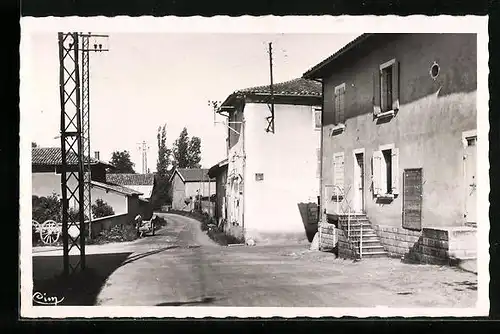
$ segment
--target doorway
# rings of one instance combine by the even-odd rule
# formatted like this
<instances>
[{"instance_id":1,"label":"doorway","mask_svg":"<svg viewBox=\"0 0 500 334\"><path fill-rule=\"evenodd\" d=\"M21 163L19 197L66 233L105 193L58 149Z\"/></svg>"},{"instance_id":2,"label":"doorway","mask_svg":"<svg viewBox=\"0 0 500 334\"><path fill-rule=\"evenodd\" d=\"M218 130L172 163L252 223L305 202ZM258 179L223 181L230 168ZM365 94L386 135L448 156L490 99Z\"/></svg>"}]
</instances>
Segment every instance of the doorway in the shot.
<instances>
[{"instance_id":1,"label":"doorway","mask_svg":"<svg viewBox=\"0 0 500 334\"><path fill-rule=\"evenodd\" d=\"M423 173L421 168L404 169L403 190L403 202L402 213L403 215L402 228L419 231L422 229L422 208L423 186Z\"/></svg>"},{"instance_id":2,"label":"doorway","mask_svg":"<svg viewBox=\"0 0 500 334\"><path fill-rule=\"evenodd\" d=\"M356 213L360 213L364 212L364 153L362 152L354 153L354 195L353 208Z\"/></svg>"},{"instance_id":3,"label":"doorway","mask_svg":"<svg viewBox=\"0 0 500 334\"><path fill-rule=\"evenodd\" d=\"M476 171L477 139L477 135L470 135L468 136L464 136L464 142L465 150L463 158L464 160L465 196L465 222L469 225L475 226L477 223L476 213L477 197L477 193L476 189L477 183Z\"/></svg>"}]
</instances>

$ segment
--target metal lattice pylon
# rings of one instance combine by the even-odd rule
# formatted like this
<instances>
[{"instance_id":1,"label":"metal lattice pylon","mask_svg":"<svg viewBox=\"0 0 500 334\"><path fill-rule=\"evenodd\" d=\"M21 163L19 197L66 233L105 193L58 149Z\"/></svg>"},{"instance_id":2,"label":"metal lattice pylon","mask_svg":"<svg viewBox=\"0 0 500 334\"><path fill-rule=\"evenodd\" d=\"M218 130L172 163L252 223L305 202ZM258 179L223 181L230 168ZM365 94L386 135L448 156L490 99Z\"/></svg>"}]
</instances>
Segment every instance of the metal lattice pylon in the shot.
<instances>
[{"instance_id":1,"label":"metal lattice pylon","mask_svg":"<svg viewBox=\"0 0 500 334\"><path fill-rule=\"evenodd\" d=\"M84 214L84 174L81 108L79 61L79 46L78 33L58 33L60 70L60 92L61 114L61 144L62 166L61 174L62 206L62 223L64 274L69 274L85 268L85 240L84 233L85 229ZM76 263L71 263L69 255L74 246L78 249L80 254Z\"/></svg>"},{"instance_id":2,"label":"metal lattice pylon","mask_svg":"<svg viewBox=\"0 0 500 334\"><path fill-rule=\"evenodd\" d=\"M88 219L88 226L86 226L89 237L91 237L92 210L91 181L91 164L90 125L90 105L89 72L89 35L81 35L82 45L82 78L81 82L82 100L82 131L83 147L84 161L84 211Z\"/></svg>"}]
</instances>

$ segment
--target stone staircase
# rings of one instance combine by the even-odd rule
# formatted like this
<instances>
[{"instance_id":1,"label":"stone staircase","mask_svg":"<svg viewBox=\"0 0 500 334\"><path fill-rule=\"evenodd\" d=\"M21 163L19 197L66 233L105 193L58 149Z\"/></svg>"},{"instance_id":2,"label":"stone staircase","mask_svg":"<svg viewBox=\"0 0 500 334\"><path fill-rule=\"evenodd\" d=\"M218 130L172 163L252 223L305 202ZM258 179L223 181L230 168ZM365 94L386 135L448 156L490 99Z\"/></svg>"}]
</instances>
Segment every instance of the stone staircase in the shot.
<instances>
[{"instance_id":1,"label":"stone staircase","mask_svg":"<svg viewBox=\"0 0 500 334\"><path fill-rule=\"evenodd\" d=\"M348 225L348 215L340 215L338 218L339 227L343 230L345 235L355 247L358 254L363 258L386 257L387 253L381 243L380 240L365 214L351 214Z\"/></svg>"}]
</instances>

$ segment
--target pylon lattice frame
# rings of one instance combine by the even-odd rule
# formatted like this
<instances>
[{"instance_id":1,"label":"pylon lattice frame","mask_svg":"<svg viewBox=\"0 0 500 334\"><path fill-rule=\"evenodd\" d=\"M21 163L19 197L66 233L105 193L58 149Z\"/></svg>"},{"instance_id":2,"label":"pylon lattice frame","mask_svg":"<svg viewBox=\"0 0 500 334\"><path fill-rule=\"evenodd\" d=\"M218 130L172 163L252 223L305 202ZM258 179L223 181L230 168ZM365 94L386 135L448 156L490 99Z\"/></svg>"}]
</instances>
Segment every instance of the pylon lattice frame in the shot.
<instances>
[{"instance_id":1,"label":"pylon lattice frame","mask_svg":"<svg viewBox=\"0 0 500 334\"><path fill-rule=\"evenodd\" d=\"M90 68L89 59L90 61L89 52L89 35L81 35L82 47L82 79L81 83L82 99L82 133L83 147L84 161L84 212L86 213L88 220L88 229L89 237L91 237L92 209L91 182L91 164L90 125L90 97L89 78Z\"/></svg>"},{"instance_id":2,"label":"pylon lattice frame","mask_svg":"<svg viewBox=\"0 0 500 334\"><path fill-rule=\"evenodd\" d=\"M79 37L77 32L71 33L58 33L59 49L60 73L61 133L61 145L62 167L61 173L62 201L62 220L63 254L64 273L67 275L85 269L85 232L84 209L84 174L82 129L79 55ZM69 253L75 246L81 253L75 266L70 262ZM76 215L72 209L77 209ZM73 236L68 231L74 231Z\"/></svg>"}]
</instances>

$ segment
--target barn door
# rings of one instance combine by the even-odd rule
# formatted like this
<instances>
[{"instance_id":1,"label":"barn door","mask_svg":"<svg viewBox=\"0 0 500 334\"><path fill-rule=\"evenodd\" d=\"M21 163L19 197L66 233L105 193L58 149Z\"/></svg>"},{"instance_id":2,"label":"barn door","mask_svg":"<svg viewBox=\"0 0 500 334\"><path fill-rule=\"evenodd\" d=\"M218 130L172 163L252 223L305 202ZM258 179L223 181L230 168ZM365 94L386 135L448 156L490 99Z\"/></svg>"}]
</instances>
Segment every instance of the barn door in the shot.
<instances>
[{"instance_id":1,"label":"barn door","mask_svg":"<svg viewBox=\"0 0 500 334\"><path fill-rule=\"evenodd\" d=\"M422 218L422 196L423 192L422 185L422 168L416 169L405 169L404 172L403 188L404 186L403 203L403 222L402 224L403 228L414 230L421 230L422 226L421 222Z\"/></svg>"}]
</instances>

